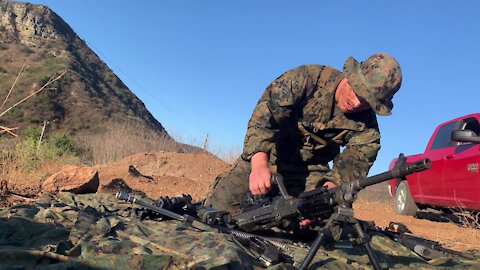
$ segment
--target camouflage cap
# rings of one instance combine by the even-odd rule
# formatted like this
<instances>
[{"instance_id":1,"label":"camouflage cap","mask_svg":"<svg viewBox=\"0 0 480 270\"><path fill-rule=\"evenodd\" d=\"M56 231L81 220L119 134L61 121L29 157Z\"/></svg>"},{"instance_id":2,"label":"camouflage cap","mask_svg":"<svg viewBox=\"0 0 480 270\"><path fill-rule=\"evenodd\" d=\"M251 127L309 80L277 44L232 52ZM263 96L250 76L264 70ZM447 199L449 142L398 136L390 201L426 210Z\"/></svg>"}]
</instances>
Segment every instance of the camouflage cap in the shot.
<instances>
[{"instance_id":1,"label":"camouflage cap","mask_svg":"<svg viewBox=\"0 0 480 270\"><path fill-rule=\"evenodd\" d=\"M356 94L367 101L372 109L379 115L390 115L393 107L392 99L394 94L398 91L401 86L402 76L400 67L397 61L391 56L385 53L376 53L369 57L366 61L359 63L351 56L347 59L344 65L343 73Z\"/></svg>"}]
</instances>

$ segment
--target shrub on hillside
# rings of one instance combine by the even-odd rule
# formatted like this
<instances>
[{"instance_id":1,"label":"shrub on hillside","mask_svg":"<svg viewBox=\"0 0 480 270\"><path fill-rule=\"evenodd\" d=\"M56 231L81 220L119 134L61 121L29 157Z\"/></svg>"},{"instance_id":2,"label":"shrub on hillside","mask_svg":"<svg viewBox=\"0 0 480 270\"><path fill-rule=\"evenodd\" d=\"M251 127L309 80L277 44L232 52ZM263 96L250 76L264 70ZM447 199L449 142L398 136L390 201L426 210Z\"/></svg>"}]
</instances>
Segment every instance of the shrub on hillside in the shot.
<instances>
[{"instance_id":1,"label":"shrub on hillside","mask_svg":"<svg viewBox=\"0 0 480 270\"><path fill-rule=\"evenodd\" d=\"M78 154L73 140L64 132L59 132L51 134L40 140L41 134L40 128L28 127L25 128L20 137L20 141L15 145L14 156L18 162L19 166L26 170L37 168L40 163L47 160L74 159Z\"/></svg>"},{"instance_id":2,"label":"shrub on hillside","mask_svg":"<svg viewBox=\"0 0 480 270\"><path fill-rule=\"evenodd\" d=\"M39 158L36 140L29 138L25 138L15 145L14 157L18 162L18 166L26 170L31 170L39 165Z\"/></svg>"},{"instance_id":3,"label":"shrub on hillside","mask_svg":"<svg viewBox=\"0 0 480 270\"><path fill-rule=\"evenodd\" d=\"M23 46L25 47L22 47L20 51L25 55L27 56L33 53L34 53L34 51L28 47L27 46Z\"/></svg>"},{"instance_id":4,"label":"shrub on hillside","mask_svg":"<svg viewBox=\"0 0 480 270\"><path fill-rule=\"evenodd\" d=\"M77 151L74 142L67 134L63 132L52 134L44 144L44 153L45 157L51 160L54 160L59 157L66 156L77 156Z\"/></svg>"}]
</instances>

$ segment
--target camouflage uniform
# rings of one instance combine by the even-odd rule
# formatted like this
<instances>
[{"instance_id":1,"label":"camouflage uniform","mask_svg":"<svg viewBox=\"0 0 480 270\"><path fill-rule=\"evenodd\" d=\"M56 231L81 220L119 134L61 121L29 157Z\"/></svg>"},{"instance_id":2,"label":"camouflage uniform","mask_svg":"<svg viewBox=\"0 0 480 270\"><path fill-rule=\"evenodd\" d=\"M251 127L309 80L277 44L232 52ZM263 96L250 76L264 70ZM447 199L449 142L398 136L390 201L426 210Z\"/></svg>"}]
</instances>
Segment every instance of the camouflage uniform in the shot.
<instances>
[{"instance_id":1,"label":"camouflage uniform","mask_svg":"<svg viewBox=\"0 0 480 270\"><path fill-rule=\"evenodd\" d=\"M374 59L366 64L360 64L350 57L346 62L343 73L329 66L315 65L305 65L289 70L273 81L266 89L255 108L248 125L242 154L231 171L219 176L210 187L205 203L217 208L232 212L238 209L240 196L249 190L250 159L257 152L269 153L269 169L283 175L289 192L294 195L306 189L318 186L328 179L336 184L366 177L380 149L380 135L375 112L382 115L388 115L393 105L390 98L394 95L372 96L371 91L381 91L392 85L399 90L401 77L397 61L386 65L395 67L393 73L380 76L378 70L384 68L378 62L387 62L382 54L377 54L368 59ZM355 113L345 114L335 104L335 90L345 75L357 95L368 101L372 109ZM333 161L333 168L329 168L329 161ZM378 98L383 98L382 102L377 102Z\"/></svg>"}]
</instances>

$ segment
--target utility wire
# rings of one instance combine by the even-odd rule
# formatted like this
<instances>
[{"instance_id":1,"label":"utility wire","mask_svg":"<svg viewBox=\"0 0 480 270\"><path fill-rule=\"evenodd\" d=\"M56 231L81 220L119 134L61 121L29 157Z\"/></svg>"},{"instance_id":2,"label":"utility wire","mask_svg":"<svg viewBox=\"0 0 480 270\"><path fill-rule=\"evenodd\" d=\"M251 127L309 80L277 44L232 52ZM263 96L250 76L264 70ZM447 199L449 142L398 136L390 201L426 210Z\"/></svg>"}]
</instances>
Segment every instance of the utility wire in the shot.
<instances>
[{"instance_id":1,"label":"utility wire","mask_svg":"<svg viewBox=\"0 0 480 270\"><path fill-rule=\"evenodd\" d=\"M121 73L132 82L142 91L147 94L155 101L166 109L171 113L177 117L181 118L183 121L188 123L188 121L186 117L170 108L169 106L164 103L156 96L149 91L139 83L131 76L122 70L121 68L108 58L90 42L86 42L89 47L93 49L97 54L101 55L103 59L108 61L115 69ZM192 127L200 134L202 134L198 136L202 137L208 132L204 131L203 131L194 126L190 126Z\"/></svg>"},{"instance_id":2,"label":"utility wire","mask_svg":"<svg viewBox=\"0 0 480 270\"><path fill-rule=\"evenodd\" d=\"M108 63L114 67L121 73L138 87L138 88L149 96L161 106L171 113L177 117L181 118L185 123L189 122L186 117L179 113L175 111L166 104L164 103L139 83L131 76L125 72L117 65L103 54L101 50L100 50L91 42L84 39L87 45L99 55L100 55L105 62L108 61ZM190 127L194 128L198 133L201 139L207 132L198 128L194 126L190 125ZM43 0L40 0L44 6L48 7L47 3Z\"/></svg>"}]
</instances>

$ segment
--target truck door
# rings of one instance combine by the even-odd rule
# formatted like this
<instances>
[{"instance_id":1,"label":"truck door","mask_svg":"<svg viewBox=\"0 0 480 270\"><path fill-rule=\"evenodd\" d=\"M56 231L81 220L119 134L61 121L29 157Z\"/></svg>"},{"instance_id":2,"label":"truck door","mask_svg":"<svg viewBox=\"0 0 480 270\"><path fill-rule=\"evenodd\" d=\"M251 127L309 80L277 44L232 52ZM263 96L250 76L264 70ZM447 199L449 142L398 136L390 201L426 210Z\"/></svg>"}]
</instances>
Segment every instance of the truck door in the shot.
<instances>
[{"instance_id":1,"label":"truck door","mask_svg":"<svg viewBox=\"0 0 480 270\"><path fill-rule=\"evenodd\" d=\"M445 193L445 182L443 178L444 172L444 165L445 161L453 156L455 148L453 143L450 139L451 131L457 128L459 124L457 120L456 122L451 122L438 127L436 132L424 154L425 158L429 158L432 162L432 166L430 169L419 175L419 183L421 190L423 202L427 204L442 206L448 206L449 202Z\"/></svg>"},{"instance_id":2,"label":"truck door","mask_svg":"<svg viewBox=\"0 0 480 270\"><path fill-rule=\"evenodd\" d=\"M451 158L445 160L444 167L445 192L450 203L454 207L480 210L480 175L479 171L480 155L480 144L476 143L456 143L457 145ZM478 136L480 133L480 124L477 119L472 117L463 120L459 129L468 129L474 131Z\"/></svg>"}]
</instances>

